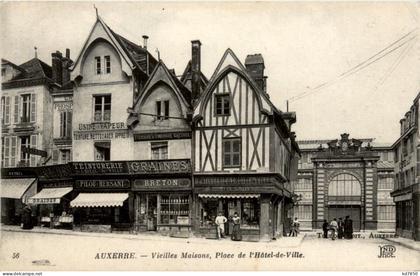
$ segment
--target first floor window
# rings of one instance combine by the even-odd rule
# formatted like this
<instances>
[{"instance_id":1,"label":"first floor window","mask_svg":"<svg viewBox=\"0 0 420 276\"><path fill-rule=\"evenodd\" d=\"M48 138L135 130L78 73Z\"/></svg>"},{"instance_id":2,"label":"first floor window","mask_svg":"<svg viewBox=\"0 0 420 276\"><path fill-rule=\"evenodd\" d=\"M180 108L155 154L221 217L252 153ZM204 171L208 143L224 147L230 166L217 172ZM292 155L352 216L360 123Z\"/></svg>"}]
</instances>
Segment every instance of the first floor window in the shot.
<instances>
[{"instance_id":1,"label":"first floor window","mask_svg":"<svg viewBox=\"0 0 420 276\"><path fill-rule=\"evenodd\" d=\"M241 163L241 139L239 138L225 138L227 139L223 139L223 165L228 168L231 167L240 167Z\"/></svg>"},{"instance_id":2,"label":"first floor window","mask_svg":"<svg viewBox=\"0 0 420 276\"><path fill-rule=\"evenodd\" d=\"M110 159L110 151L111 143L109 142L96 142L95 145L95 161L109 161Z\"/></svg>"},{"instance_id":3,"label":"first floor window","mask_svg":"<svg viewBox=\"0 0 420 276\"><path fill-rule=\"evenodd\" d=\"M294 216L298 218L299 219L308 220L312 219L312 206L310 205L299 205L294 207Z\"/></svg>"},{"instance_id":4,"label":"first floor window","mask_svg":"<svg viewBox=\"0 0 420 276\"><path fill-rule=\"evenodd\" d=\"M94 101L94 122L110 121L111 117L111 95L95 95L94 97L93 95Z\"/></svg>"},{"instance_id":5,"label":"first floor window","mask_svg":"<svg viewBox=\"0 0 420 276\"><path fill-rule=\"evenodd\" d=\"M60 149L60 154L61 164L65 164L71 161L71 153L70 149L62 149L61 151Z\"/></svg>"},{"instance_id":6,"label":"first floor window","mask_svg":"<svg viewBox=\"0 0 420 276\"><path fill-rule=\"evenodd\" d=\"M166 141L162 142L151 142L151 155L152 159L160 160L163 159L168 159L168 142Z\"/></svg>"},{"instance_id":7,"label":"first floor window","mask_svg":"<svg viewBox=\"0 0 420 276\"><path fill-rule=\"evenodd\" d=\"M11 108L10 97L8 96L4 96L2 97L1 98L1 118L2 124L8 125L9 123L10 125L10 106Z\"/></svg>"},{"instance_id":8,"label":"first floor window","mask_svg":"<svg viewBox=\"0 0 420 276\"><path fill-rule=\"evenodd\" d=\"M70 111L64 111L60 113L60 138L69 138L71 137L72 125L72 112Z\"/></svg>"}]
</instances>

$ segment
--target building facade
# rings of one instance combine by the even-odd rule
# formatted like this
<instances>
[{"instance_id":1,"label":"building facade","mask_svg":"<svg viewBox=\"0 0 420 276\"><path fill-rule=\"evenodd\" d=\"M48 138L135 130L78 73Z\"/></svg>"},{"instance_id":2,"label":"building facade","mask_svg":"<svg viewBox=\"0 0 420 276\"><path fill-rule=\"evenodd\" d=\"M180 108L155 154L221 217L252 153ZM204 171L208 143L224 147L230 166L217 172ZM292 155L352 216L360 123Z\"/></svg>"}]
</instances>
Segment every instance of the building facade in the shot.
<instances>
[{"instance_id":1,"label":"building facade","mask_svg":"<svg viewBox=\"0 0 420 276\"><path fill-rule=\"evenodd\" d=\"M400 136L394 144L393 147L395 155L395 188L392 194L396 207L396 231L398 235L415 240L420 240L420 194L418 174L420 161L419 144L418 115L420 93L414 100L410 109L400 121Z\"/></svg>"},{"instance_id":2,"label":"building facade","mask_svg":"<svg viewBox=\"0 0 420 276\"><path fill-rule=\"evenodd\" d=\"M355 231L371 230L388 231L393 231L395 224L395 206L390 195L394 185L393 174L394 158L391 146L375 144L372 139L349 139L349 134L342 134L340 140L311 140L299 141L302 157L299 162L298 179L294 186L294 192L300 197L294 208L294 215L299 218L303 230L320 229L324 220L330 221L334 218L345 218L348 214L353 221Z\"/></svg>"},{"instance_id":3,"label":"building facade","mask_svg":"<svg viewBox=\"0 0 420 276\"><path fill-rule=\"evenodd\" d=\"M253 68L257 70L253 75L264 76L264 62L261 55L247 56L246 69L232 51L228 48L205 89L194 108L193 129L193 175L195 208L194 212L196 232L208 236L215 236L214 219L220 211L227 217L231 217L236 211L241 218L241 227L244 239L251 240L270 240L283 234L283 228L287 206L292 202L292 190L290 182L293 173L293 164L297 162L298 149L290 126L296 121L295 113L282 113L271 103L263 85L250 76ZM232 225L227 223L227 235L232 231Z\"/></svg>"}]
</instances>

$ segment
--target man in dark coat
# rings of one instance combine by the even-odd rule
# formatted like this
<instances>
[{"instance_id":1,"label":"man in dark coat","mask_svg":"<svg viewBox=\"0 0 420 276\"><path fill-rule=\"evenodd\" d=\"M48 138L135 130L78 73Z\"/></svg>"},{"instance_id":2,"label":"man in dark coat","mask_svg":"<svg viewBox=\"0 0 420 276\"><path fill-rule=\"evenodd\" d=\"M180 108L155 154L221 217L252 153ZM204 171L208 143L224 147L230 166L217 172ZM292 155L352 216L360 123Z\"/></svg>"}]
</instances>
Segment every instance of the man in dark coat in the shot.
<instances>
[{"instance_id":1,"label":"man in dark coat","mask_svg":"<svg viewBox=\"0 0 420 276\"><path fill-rule=\"evenodd\" d=\"M27 205L23 208L22 213L22 229L31 229L33 228L32 221L32 211L30 206L28 205Z\"/></svg>"},{"instance_id":2,"label":"man in dark coat","mask_svg":"<svg viewBox=\"0 0 420 276\"><path fill-rule=\"evenodd\" d=\"M347 239L352 239L353 229L352 221L349 216L347 216L345 217L344 226L344 238Z\"/></svg>"},{"instance_id":3,"label":"man in dark coat","mask_svg":"<svg viewBox=\"0 0 420 276\"><path fill-rule=\"evenodd\" d=\"M328 228L329 224L328 224L327 220L324 220L324 222L322 226L323 232L323 238L328 238Z\"/></svg>"}]
</instances>

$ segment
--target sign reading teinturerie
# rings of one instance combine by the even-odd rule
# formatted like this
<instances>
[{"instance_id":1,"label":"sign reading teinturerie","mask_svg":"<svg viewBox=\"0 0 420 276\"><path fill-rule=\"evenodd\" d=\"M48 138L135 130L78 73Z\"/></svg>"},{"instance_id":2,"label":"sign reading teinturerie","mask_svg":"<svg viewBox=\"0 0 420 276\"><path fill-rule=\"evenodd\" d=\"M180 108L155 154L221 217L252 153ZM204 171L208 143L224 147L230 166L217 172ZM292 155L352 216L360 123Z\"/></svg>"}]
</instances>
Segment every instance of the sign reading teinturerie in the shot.
<instances>
[{"instance_id":1,"label":"sign reading teinturerie","mask_svg":"<svg viewBox=\"0 0 420 276\"><path fill-rule=\"evenodd\" d=\"M134 174L149 174L153 173L158 174L171 173L187 173L191 172L191 165L189 160L152 160L150 161L134 161L128 162L129 173Z\"/></svg>"},{"instance_id":2,"label":"sign reading teinturerie","mask_svg":"<svg viewBox=\"0 0 420 276\"><path fill-rule=\"evenodd\" d=\"M108 174L116 174L127 173L126 163L124 162L112 161L108 162L73 162L72 164L75 176L76 175L93 175L97 174L101 175Z\"/></svg>"},{"instance_id":3,"label":"sign reading teinturerie","mask_svg":"<svg viewBox=\"0 0 420 276\"><path fill-rule=\"evenodd\" d=\"M149 190L170 189L174 189L191 188L191 180L187 178L183 178L177 179L165 178L167 179L138 179L133 182L133 190Z\"/></svg>"},{"instance_id":4,"label":"sign reading teinturerie","mask_svg":"<svg viewBox=\"0 0 420 276\"><path fill-rule=\"evenodd\" d=\"M80 189L126 189L130 188L130 181L126 179L107 179L105 180L77 180L75 183L75 188Z\"/></svg>"}]
</instances>

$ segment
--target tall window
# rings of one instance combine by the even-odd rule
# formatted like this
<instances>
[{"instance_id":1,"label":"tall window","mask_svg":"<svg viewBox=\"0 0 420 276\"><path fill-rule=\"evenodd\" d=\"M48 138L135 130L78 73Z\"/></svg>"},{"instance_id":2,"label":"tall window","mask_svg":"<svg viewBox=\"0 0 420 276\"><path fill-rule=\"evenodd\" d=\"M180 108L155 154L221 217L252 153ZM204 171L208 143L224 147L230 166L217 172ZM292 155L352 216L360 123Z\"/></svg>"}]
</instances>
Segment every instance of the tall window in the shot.
<instances>
[{"instance_id":1,"label":"tall window","mask_svg":"<svg viewBox=\"0 0 420 276\"><path fill-rule=\"evenodd\" d=\"M94 100L94 121L97 122L110 121L111 117L111 95L95 95L97 96L93 96Z\"/></svg>"},{"instance_id":2,"label":"tall window","mask_svg":"<svg viewBox=\"0 0 420 276\"><path fill-rule=\"evenodd\" d=\"M241 163L241 139L239 138L226 138L224 139L223 140L223 166L228 168L231 167L240 167Z\"/></svg>"},{"instance_id":3,"label":"tall window","mask_svg":"<svg viewBox=\"0 0 420 276\"><path fill-rule=\"evenodd\" d=\"M156 115L158 120L165 120L169 119L169 100L164 100L166 101L156 101Z\"/></svg>"},{"instance_id":4,"label":"tall window","mask_svg":"<svg viewBox=\"0 0 420 276\"><path fill-rule=\"evenodd\" d=\"M225 116L230 115L230 95L228 94L216 94L215 97L215 114L219 116Z\"/></svg>"},{"instance_id":5,"label":"tall window","mask_svg":"<svg viewBox=\"0 0 420 276\"><path fill-rule=\"evenodd\" d=\"M72 125L72 112L68 111L64 111L60 113L60 137L63 138L67 138L71 137Z\"/></svg>"},{"instance_id":6,"label":"tall window","mask_svg":"<svg viewBox=\"0 0 420 276\"><path fill-rule=\"evenodd\" d=\"M357 178L350 174L347 174L343 173L345 174L340 174L336 176L330 181L328 191L328 195L331 196L337 196L341 198L342 200L346 200L347 199L351 200L353 199L349 197L358 197L360 200L361 192L361 185Z\"/></svg>"},{"instance_id":7,"label":"tall window","mask_svg":"<svg viewBox=\"0 0 420 276\"><path fill-rule=\"evenodd\" d=\"M380 177L378 180L378 189L391 189L391 191L394 187L394 178L392 177Z\"/></svg>"},{"instance_id":8,"label":"tall window","mask_svg":"<svg viewBox=\"0 0 420 276\"><path fill-rule=\"evenodd\" d=\"M312 188L312 180L309 178L300 178L299 180L298 178L297 184L295 188L297 190L311 190Z\"/></svg>"},{"instance_id":9,"label":"tall window","mask_svg":"<svg viewBox=\"0 0 420 276\"><path fill-rule=\"evenodd\" d=\"M21 95L22 103L22 113L21 122L26 123L26 122L30 122L31 106L31 94L23 94L25 95Z\"/></svg>"},{"instance_id":10,"label":"tall window","mask_svg":"<svg viewBox=\"0 0 420 276\"><path fill-rule=\"evenodd\" d=\"M10 125L10 97L8 96L4 96L2 97L1 98L1 118L2 124L8 125L9 123Z\"/></svg>"},{"instance_id":11,"label":"tall window","mask_svg":"<svg viewBox=\"0 0 420 276\"><path fill-rule=\"evenodd\" d=\"M29 166L30 156L30 154L25 150L30 148L30 136L22 136L21 138L20 136L21 148L21 159L22 165L24 165Z\"/></svg>"},{"instance_id":12,"label":"tall window","mask_svg":"<svg viewBox=\"0 0 420 276\"><path fill-rule=\"evenodd\" d=\"M104 57L105 61L105 72L106 74L110 74L111 72L111 59L109 55Z\"/></svg>"},{"instance_id":13,"label":"tall window","mask_svg":"<svg viewBox=\"0 0 420 276\"><path fill-rule=\"evenodd\" d=\"M6 68L2 68L1 71L1 75L3 78L6 74Z\"/></svg>"},{"instance_id":14,"label":"tall window","mask_svg":"<svg viewBox=\"0 0 420 276\"><path fill-rule=\"evenodd\" d=\"M111 143L109 142L97 142L94 144L95 148L95 161L109 161L110 159L110 151Z\"/></svg>"},{"instance_id":15,"label":"tall window","mask_svg":"<svg viewBox=\"0 0 420 276\"><path fill-rule=\"evenodd\" d=\"M294 211L295 217L298 217L298 219L304 219L302 220L312 219L312 206L310 205L299 205L294 207L295 208Z\"/></svg>"},{"instance_id":16,"label":"tall window","mask_svg":"<svg viewBox=\"0 0 420 276\"><path fill-rule=\"evenodd\" d=\"M151 153L152 159L158 159L156 160L164 159L168 159L168 142L166 141L162 142L151 142Z\"/></svg>"},{"instance_id":17,"label":"tall window","mask_svg":"<svg viewBox=\"0 0 420 276\"><path fill-rule=\"evenodd\" d=\"M95 59L95 71L97 75L101 74L101 58L100 56L96 56Z\"/></svg>"}]
</instances>

